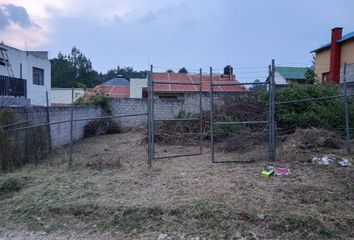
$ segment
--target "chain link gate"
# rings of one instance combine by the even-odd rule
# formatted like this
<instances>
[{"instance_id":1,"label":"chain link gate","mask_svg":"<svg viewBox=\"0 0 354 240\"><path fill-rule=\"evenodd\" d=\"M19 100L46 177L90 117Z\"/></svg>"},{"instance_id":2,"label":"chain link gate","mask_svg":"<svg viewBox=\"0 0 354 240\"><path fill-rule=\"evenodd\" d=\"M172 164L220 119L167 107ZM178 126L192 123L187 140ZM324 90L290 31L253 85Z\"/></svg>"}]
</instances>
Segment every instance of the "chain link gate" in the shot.
<instances>
[{"instance_id":1,"label":"chain link gate","mask_svg":"<svg viewBox=\"0 0 354 240\"><path fill-rule=\"evenodd\" d=\"M258 160L275 160L275 117L274 92L275 90L274 77L275 68L273 60L272 66L269 66L269 73L267 82L239 83L234 81L230 82L231 78L224 81L217 78L219 76L213 74L213 69L210 67L209 87L210 85L210 151L212 163L246 163ZM246 86L252 86L247 89Z\"/></svg>"},{"instance_id":2,"label":"chain link gate","mask_svg":"<svg viewBox=\"0 0 354 240\"><path fill-rule=\"evenodd\" d=\"M198 74L180 73L165 72L161 73L155 73L152 64L150 70L148 77L148 146L148 163L150 167L153 159L161 159L202 155L203 127L203 109L202 105L203 97L203 80L202 69L200 69ZM179 94L171 97L168 93ZM173 142L173 144L164 144L164 142ZM163 77L168 75L168 79ZM164 104L164 102L169 102L169 104Z\"/></svg>"}]
</instances>

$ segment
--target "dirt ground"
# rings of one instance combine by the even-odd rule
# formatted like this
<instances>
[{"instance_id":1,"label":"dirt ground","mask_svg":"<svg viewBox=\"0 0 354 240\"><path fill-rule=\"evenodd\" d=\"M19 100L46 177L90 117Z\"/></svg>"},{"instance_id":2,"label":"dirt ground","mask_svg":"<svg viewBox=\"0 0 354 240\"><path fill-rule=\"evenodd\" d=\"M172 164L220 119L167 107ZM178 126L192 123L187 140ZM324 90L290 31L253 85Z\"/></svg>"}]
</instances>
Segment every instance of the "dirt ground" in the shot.
<instances>
[{"instance_id":1,"label":"dirt ground","mask_svg":"<svg viewBox=\"0 0 354 240\"><path fill-rule=\"evenodd\" d=\"M253 155L254 163L211 164L207 148L204 155L153 161L153 168L147 168L147 146L140 140L144 137L139 133L125 133L84 139L74 145L74 165L68 169L68 156L64 150L52 155L36 168L30 165L12 173L0 173L0 239L246 239L354 239L354 166L347 167L333 166L317 166L305 161L300 156L301 152L290 151L282 156L282 161L274 163L275 166L288 167L292 174L288 176L274 176L269 179L260 178L260 170L269 163ZM194 150L198 151L198 147L168 147L161 150L161 146L157 149L165 154ZM287 160L286 154L297 154L302 161ZM306 151L302 154L307 157L317 154ZM255 149L256 153L265 150Z\"/></svg>"}]
</instances>

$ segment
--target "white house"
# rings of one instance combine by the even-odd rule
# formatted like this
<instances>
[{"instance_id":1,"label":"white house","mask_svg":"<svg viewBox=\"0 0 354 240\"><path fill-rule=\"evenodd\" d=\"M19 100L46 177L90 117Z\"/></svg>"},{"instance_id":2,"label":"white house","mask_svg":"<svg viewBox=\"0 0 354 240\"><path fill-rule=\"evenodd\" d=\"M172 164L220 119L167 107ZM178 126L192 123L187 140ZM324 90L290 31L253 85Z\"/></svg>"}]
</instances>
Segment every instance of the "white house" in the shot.
<instances>
[{"instance_id":1,"label":"white house","mask_svg":"<svg viewBox=\"0 0 354 240\"><path fill-rule=\"evenodd\" d=\"M50 104L51 74L51 65L48 59L48 52L42 51L24 51L8 46L4 44L0 44L0 91L2 91L0 95L7 97L17 96L18 97L27 97L30 101L30 105L46 105L46 93L48 90L49 104ZM16 95L13 94L13 89L9 89L9 82L16 85L15 82L20 83L22 79L26 81L23 95L22 90Z\"/></svg>"},{"instance_id":2,"label":"white house","mask_svg":"<svg viewBox=\"0 0 354 240\"><path fill-rule=\"evenodd\" d=\"M51 91L51 104L54 105L60 105L65 104L63 105L71 104L72 102L72 89L70 88L52 88ZM80 97L81 97L85 94L85 90L81 88L74 88L73 91L73 101L75 101Z\"/></svg>"},{"instance_id":3,"label":"white house","mask_svg":"<svg viewBox=\"0 0 354 240\"><path fill-rule=\"evenodd\" d=\"M306 83L307 79L306 77L306 73L308 70L308 68L302 67L276 67L275 70L274 79L275 77L275 83L278 85L286 85L292 83L297 83L302 84Z\"/></svg>"},{"instance_id":4,"label":"white house","mask_svg":"<svg viewBox=\"0 0 354 240\"><path fill-rule=\"evenodd\" d=\"M148 97L146 96L142 96L147 93L147 78L131 78L130 81L130 98L139 98Z\"/></svg>"}]
</instances>

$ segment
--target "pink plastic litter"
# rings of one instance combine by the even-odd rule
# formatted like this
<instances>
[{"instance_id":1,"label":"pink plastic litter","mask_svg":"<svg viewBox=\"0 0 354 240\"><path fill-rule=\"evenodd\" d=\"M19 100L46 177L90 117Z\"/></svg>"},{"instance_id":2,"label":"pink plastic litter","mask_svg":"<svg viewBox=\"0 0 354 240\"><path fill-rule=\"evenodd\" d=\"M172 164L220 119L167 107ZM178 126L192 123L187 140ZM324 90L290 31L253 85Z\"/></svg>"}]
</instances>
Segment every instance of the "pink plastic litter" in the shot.
<instances>
[{"instance_id":1,"label":"pink plastic litter","mask_svg":"<svg viewBox=\"0 0 354 240\"><path fill-rule=\"evenodd\" d=\"M275 168L275 175L279 175L277 176L284 175L289 175L291 174L290 169L282 167L279 167Z\"/></svg>"}]
</instances>

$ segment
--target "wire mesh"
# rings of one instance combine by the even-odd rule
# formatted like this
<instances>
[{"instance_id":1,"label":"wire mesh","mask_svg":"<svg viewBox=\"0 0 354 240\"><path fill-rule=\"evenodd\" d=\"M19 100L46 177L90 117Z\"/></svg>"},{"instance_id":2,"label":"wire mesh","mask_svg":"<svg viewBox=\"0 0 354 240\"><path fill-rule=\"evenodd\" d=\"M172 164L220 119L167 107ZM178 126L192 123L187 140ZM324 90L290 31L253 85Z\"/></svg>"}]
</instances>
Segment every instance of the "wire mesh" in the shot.
<instances>
[{"instance_id":1,"label":"wire mesh","mask_svg":"<svg viewBox=\"0 0 354 240\"><path fill-rule=\"evenodd\" d=\"M149 96L151 117L150 121L151 137L150 135L151 147L151 159L162 159L166 158L199 155L202 153L203 128L202 124L203 112L203 80L202 69L198 73L184 72L176 73L166 69L156 73L152 67L151 69L149 81L150 92Z\"/></svg>"},{"instance_id":2,"label":"wire mesh","mask_svg":"<svg viewBox=\"0 0 354 240\"><path fill-rule=\"evenodd\" d=\"M343 150L351 151L353 143L350 136L354 133L352 128L350 127L354 117L354 111L353 90L350 83L354 81L353 77L343 74L346 78L346 82L339 84L324 84L326 83L311 85L291 85L283 86L276 90L277 154L277 160L293 160L308 161L316 154L325 154L334 153Z\"/></svg>"},{"instance_id":3,"label":"wire mesh","mask_svg":"<svg viewBox=\"0 0 354 240\"><path fill-rule=\"evenodd\" d=\"M245 90L226 92L214 92L215 87L222 85L214 82L212 84L212 116L211 123L213 126L213 133L211 139L211 154L212 162L217 163L240 162L248 162L258 160L263 160L268 159L268 140L269 132L268 128L269 110L267 102L268 96L267 87L268 83L256 84L243 84ZM258 86L258 88L253 87Z\"/></svg>"},{"instance_id":4,"label":"wire mesh","mask_svg":"<svg viewBox=\"0 0 354 240\"><path fill-rule=\"evenodd\" d=\"M143 147L147 148L147 141L144 141L145 138L147 113L144 107L139 107L140 111L133 111L136 109L121 109L123 104L113 101L109 104L113 112L107 113L102 108L93 106L86 106L82 107L78 105L56 107L38 106L0 106L0 158L1 168L6 171L18 168L28 163L37 165L37 163L46 161L50 164L68 164L71 168L79 164L94 166L99 168L103 166L113 166L117 160L122 158L119 152L115 150L109 161L102 162L102 155L105 155L108 149L117 149L114 144L126 142L121 139L125 139L142 138L135 141L128 141L132 150L141 140ZM108 142L113 145L109 148L100 142L106 142L108 138L102 135L110 135ZM130 136L131 131L139 133ZM130 105L135 106L133 101Z\"/></svg>"},{"instance_id":5,"label":"wire mesh","mask_svg":"<svg viewBox=\"0 0 354 240\"><path fill-rule=\"evenodd\" d=\"M110 106L112 111L108 113L105 108L72 106L61 107L19 106L3 106L0 102L0 149L1 169L10 171L27 163L36 164L43 160L62 162L72 164L81 163L100 166L110 163L119 165L122 156L116 151L112 153L115 144L129 144L132 149L135 145L126 142L125 138L135 138L131 135L115 135L132 131L138 128L140 132L144 132L141 139L149 152L149 160L155 159L198 155L202 153L202 146L209 144L213 163L245 162L272 159L272 149L276 148L276 160L288 158L300 158L304 160L315 151L333 152L344 149L350 152L353 147L351 137L354 133L352 125L354 118L354 75L342 71L341 84L283 85L273 88L270 82L274 80L274 66L270 76L264 76L267 82L239 83L233 80L234 76L211 71L209 75L199 72L181 73L175 74L167 71L155 72L151 69L148 83L149 99L111 101ZM86 149L81 146L85 143L93 144L96 148ZM272 126L276 124L276 140L272 136ZM104 134L109 142L101 142ZM256 70L250 69L253 75ZM88 159L81 159L83 155Z\"/></svg>"}]
</instances>

